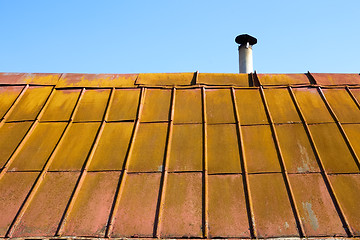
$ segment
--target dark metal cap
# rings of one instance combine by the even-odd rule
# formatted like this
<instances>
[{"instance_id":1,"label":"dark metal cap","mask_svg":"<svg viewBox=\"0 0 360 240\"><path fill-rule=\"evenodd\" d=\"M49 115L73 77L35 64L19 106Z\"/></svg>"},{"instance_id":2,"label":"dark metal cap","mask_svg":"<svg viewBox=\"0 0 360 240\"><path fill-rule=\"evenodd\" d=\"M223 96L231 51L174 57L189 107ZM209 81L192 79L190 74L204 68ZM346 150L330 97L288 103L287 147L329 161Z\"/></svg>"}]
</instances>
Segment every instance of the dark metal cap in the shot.
<instances>
[{"instance_id":1,"label":"dark metal cap","mask_svg":"<svg viewBox=\"0 0 360 240\"><path fill-rule=\"evenodd\" d=\"M255 45L257 43L257 39L256 38L251 36L247 34L241 34L243 35L239 35L235 38L235 42L241 45L244 44L249 43L251 45Z\"/></svg>"}]
</instances>

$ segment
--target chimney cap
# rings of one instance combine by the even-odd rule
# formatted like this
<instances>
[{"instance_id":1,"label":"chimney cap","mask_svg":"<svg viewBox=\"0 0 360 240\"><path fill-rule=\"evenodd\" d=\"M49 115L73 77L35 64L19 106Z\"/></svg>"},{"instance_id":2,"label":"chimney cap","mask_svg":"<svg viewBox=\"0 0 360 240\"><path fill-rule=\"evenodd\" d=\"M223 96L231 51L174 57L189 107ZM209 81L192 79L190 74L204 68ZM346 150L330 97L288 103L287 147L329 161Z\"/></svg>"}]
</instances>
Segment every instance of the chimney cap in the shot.
<instances>
[{"instance_id":1,"label":"chimney cap","mask_svg":"<svg viewBox=\"0 0 360 240\"><path fill-rule=\"evenodd\" d=\"M249 43L251 45L255 45L257 43L257 39L256 38L251 36L247 34L241 34L243 35L239 35L235 38L235 42L241 45L244 44Z\"/></svg>"}]
</instances>

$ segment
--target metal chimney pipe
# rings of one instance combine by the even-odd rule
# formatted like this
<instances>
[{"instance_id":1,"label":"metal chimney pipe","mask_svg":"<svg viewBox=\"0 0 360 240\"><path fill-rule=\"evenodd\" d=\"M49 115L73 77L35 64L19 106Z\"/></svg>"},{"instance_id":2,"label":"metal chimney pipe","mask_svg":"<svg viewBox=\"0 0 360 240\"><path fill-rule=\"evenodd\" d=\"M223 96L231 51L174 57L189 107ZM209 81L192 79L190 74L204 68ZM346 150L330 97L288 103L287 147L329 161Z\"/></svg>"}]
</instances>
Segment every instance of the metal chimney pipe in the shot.
<instances>
[{"instance_id":1,"label":"metal chimney pipe","mask_svg":"<svg viewBox=\"0 0 360 240\"><path fill-rule=\"evenodd\" d=\"M257 39L247 34L244 34L240 35L235 38L235 42L239 44L238 50L239 52L239 72L242 73L252 73L253 71L253 63L252 50L252 46L256 44L257 43Z\"/></svg>"}]
</instances>

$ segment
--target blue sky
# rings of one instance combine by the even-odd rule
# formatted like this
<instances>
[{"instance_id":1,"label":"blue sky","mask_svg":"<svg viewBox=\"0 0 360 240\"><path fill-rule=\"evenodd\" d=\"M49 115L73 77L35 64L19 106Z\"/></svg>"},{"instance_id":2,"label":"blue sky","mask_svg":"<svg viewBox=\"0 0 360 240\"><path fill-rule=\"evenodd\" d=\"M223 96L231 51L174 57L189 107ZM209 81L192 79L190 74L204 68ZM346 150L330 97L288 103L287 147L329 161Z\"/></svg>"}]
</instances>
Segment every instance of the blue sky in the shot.
<instances>
[{"instance_id":1,"label":"blue sky","mask_svg":"<svg viewBox=\"0 0 360 240\"><path fill-rule=\"evenodd\" d=\"M254 55L254 69L261 73L333 72L350 73L360 73L360 0L348 1L306 1L226 1L198 0L136 1L107 0L97 1L70 1L62 0L32 1L0 0L0 72L64 72L87 73L128 73L151 72L213 72L234 73L238 72L237 46L233 39L239 34L248 33L258 38L258 44L253 47Z\"/></svg>"}]
</instances>

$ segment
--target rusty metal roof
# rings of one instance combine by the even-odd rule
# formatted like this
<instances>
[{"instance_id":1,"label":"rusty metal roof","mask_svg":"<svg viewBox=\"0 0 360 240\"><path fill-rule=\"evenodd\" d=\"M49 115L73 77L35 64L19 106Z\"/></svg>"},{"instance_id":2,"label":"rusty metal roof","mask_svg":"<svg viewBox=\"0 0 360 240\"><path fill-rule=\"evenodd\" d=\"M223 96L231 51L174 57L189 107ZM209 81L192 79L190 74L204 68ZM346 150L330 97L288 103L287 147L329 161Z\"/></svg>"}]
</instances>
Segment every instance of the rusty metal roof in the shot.
<instances>
[{"instance_id":1,"label":"rusty metal roof","mask_svg":"<svg viewBox=\"0 0 360 240\"><path fill-rule=\"evenodd\" d=\"M218 74L196 73L128 74L52 74L0 73L0 238L64 238L68 237L111 238L246 238L313 237L360 237L360 76L356 74Z\"/></svg>"}]
</instances>

